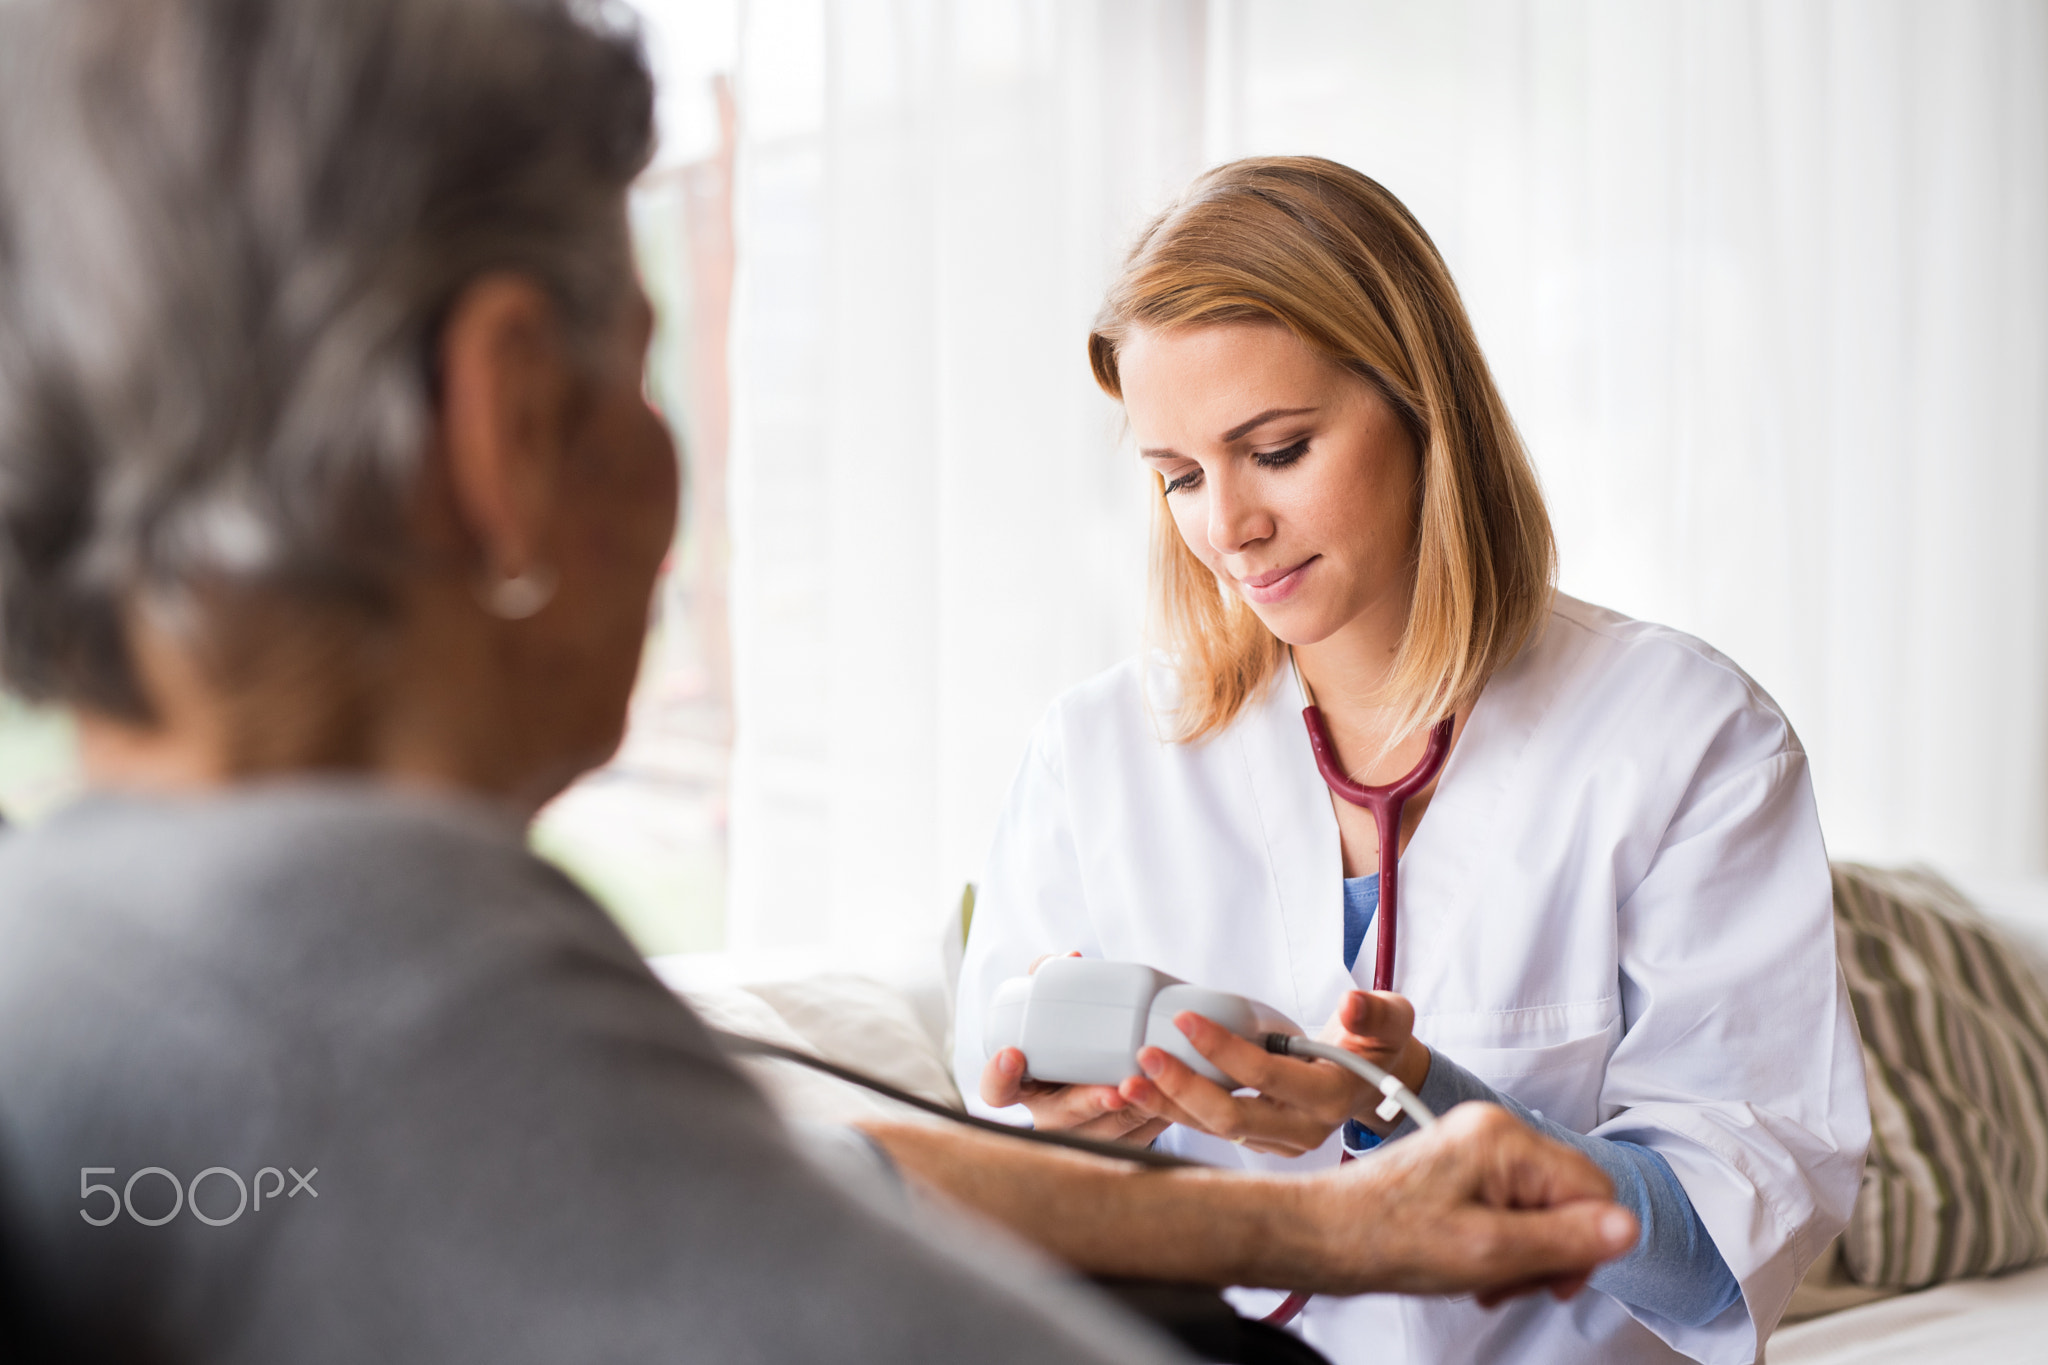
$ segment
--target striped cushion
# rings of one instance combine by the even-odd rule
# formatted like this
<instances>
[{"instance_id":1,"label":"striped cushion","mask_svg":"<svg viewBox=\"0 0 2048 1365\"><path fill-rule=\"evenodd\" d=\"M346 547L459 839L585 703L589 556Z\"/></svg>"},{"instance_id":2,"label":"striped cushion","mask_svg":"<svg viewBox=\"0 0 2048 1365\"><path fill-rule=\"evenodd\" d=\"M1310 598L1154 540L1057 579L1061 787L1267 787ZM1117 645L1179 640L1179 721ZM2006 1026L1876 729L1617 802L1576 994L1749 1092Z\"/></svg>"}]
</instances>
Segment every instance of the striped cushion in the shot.
<instances>
[{"instance_id":1,"label":"striped cushion","mask_svg":"<svg viewBox=\"0 0 2048 1365\"><path fill-rule=\"evenodd\" d=\"M2005 942L1953 887L1932 873L1837 864L1833 872L1839 954L1862 1036L1874 1131L1858 1200L1841 1244L1849 1276L1861 1284L1912 1288L2015 1268L2048 1258L2048 997Z\"/></svg>"}]
</instances>

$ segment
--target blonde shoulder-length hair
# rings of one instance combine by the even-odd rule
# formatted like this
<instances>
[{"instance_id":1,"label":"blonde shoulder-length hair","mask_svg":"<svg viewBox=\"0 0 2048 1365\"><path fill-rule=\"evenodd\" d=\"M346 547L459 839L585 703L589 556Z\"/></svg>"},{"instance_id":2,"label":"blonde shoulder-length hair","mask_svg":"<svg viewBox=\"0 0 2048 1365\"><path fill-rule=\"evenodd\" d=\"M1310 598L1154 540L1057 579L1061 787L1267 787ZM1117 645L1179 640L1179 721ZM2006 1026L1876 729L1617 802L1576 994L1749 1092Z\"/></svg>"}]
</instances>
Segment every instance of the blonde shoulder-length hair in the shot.
<instances>
[{"instance_id":1,"label":"blonde shoulder-length hair","mask_svg":"<svg viewBox=\"0 0 2048 1365\"><path fill-rule=\"evenodd\" d=\"M1420 453L1415 584L1408 622L1381 696L1396 712L1393 740L1470 703L1493 673L1535 635L1550 609L1555 573L1554 539L1537 479L1496 388L1447 268L1422 227L1391 193L1359 172L1319 157L1245 159L1210 170L1142 232L1088 337L1091 365L1099 386L1121 402L1118 347L1134 329L1187 327L1235 321L1277 321L1307 345L1372 383L1402 417ZM1164 505L1163 486L1153 512L1151 585L1154 626L1180 677L1173 737L1195 743L1224 729L1275 675L1285 649L1237 594L1221 584L1184 543Z\"/></svg>"}]
</instances>

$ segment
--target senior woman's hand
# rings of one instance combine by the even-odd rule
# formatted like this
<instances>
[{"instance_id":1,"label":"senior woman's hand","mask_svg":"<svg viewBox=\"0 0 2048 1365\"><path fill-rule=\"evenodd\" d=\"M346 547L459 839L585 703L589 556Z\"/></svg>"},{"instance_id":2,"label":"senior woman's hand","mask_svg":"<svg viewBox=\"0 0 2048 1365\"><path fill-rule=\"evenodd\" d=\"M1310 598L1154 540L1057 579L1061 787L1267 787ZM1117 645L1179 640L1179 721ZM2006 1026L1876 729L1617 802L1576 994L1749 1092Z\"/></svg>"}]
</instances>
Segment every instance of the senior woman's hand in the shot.
<instances>
[{"instance_id":1,"label":"senior woman's hand","mask_svg":"<svg viewBox=\"0 0 2048 1365\"><path fill-rule=\"evenodd\" d=\"M1376 1292L1431 1294L1474 1292L1482 1307L1540 1290L1566 1300L1581 1289L1597 1263L1633 1248L1640 1230L1634 1215L1612 1203L1613 1184L1589 1159L1539 1135L1499 1106L1468 1102L1448 1111L1430 1131L1304 1181L1310 1200L1334 1211L1314 1224L1326 1241L1288 1284L1331 1295Z\"/></svg>"},{"instance_id":2,"label":"senior woman's hand","mask_svg":"<svg viewBox=\"0 0 2048 1365\"><path fill-rule=\"evenodd\" d=\"M1351 1071L1327 1061L1279 1056L1189 1011L1174 1020L1196 1050L1253 1094L1237 1094L1204 1078L1160 1048L1142 1048L1137 1057L1145 1075L1126 1080L1117 1089L1117 1109L1131 1124L1173 1122L1237 1142L1255 1151L1292 1156L1319 1148L1336 1128L1354 1118L1382 1135L1397 1123L1377 1117L1382 1094ZM1390 992L1352 991L1320 1036L1393 1074L1412 1090L1419 1089L1429 1069L1429 1050L1413 1037L1414 1008L1404 997Z\"/></svg>"}]
</instances>

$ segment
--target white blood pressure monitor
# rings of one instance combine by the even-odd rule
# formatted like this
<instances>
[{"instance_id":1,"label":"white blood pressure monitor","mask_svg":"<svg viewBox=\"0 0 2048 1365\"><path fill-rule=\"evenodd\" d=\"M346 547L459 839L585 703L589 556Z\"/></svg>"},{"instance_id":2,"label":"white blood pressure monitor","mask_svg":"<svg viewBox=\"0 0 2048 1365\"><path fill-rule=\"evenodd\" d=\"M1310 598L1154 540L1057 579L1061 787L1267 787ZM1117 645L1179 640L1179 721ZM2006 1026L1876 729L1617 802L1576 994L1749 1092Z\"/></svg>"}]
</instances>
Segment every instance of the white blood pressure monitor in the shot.
<instances>
[{"instance_id":1,"label":"white blood pressure monitor","mask_svg":"<svg viewBox=\"0 0 2048 1365\"><path fill-rule=\"evenodd\" d=\"M1028 1076L1043 1082L1114 1085L1140 1072L1135 1055L1142 1046L1159 1047L1214 1083L1237 1085L1201 1055L1172 1021L1180 1012L1192 1011L1257 1044L1271 1034L1301 1035L1301 1028L1276 1010L1248 998L1188 984L1141 964L1072 957L1046 959L1032 975L1004 981L991 998L983 1033L988 1057L1009 1046L1023 1051Z\"/></svg>"}]
</instances>

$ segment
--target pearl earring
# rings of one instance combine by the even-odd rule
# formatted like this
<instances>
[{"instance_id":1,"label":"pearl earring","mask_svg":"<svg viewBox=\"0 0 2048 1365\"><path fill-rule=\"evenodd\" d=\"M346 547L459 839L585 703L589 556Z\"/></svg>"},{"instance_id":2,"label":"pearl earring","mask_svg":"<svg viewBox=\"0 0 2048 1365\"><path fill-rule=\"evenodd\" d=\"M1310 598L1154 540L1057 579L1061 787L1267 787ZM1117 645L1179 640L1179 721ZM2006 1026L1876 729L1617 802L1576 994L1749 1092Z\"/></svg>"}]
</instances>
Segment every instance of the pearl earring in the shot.
<instances>
[{"instance_id":1,"label":"pearl earring","mask_svg":"<svg viewBox=\"0 0 2048 1365\"><path fill-rule=\"evenodd\" d=\"M532 617L545 607L554 596L559 580L556 570L544 565L535 565L513 576L498 579L479 589L477 595L480 605L492 615L507 621L523 620Z\"/></svg>"}]
</instances>

